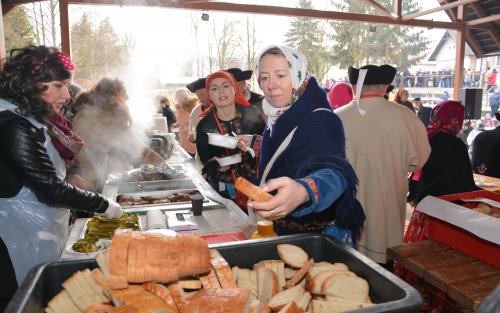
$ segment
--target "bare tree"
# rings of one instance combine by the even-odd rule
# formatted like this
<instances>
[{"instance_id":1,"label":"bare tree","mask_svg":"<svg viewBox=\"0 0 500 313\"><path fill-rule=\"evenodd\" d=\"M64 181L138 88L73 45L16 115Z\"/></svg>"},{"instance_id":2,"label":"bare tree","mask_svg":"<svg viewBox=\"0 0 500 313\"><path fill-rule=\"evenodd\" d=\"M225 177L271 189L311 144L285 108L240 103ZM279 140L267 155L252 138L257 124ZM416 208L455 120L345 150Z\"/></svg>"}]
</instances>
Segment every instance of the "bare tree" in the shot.
<instances>
[{"instance_id":1,"label":"bare tree","mask_svg":"<svg viewBox=\"0 0 500 313\"><path fill-rule=\"evenodd\" d=\"M215 43L217 49L217 53L218 67L222 69L226 68L235 63L238 48L240 47L239 42L237 35L236 28L238 22L234 21L229 22L225 18L221 30L217 31L215 23L213 23L213 32Z\"/></svg>"},{"instance_id":2,"label":"bare tree","mask_svg":"<svg viewBox=\"0 0 500 313\"><path fill-rule=\"evenodd\" d=\"M257 53L256 49L257 47L257 40L255 22L255 15L251 16L247 15L246 22L246 42L245 57L246 69L254 70L256 67L256 62L255 58ZM256 78L254 75L249 83L254 87L256 83Z\"/></svg>"},{"instance_id":3,"label":"bare tree","mask_svg":"<svg viewBox=\"0 0 500 313\"><path fill-rule=\"evenodd\" d=\"M40 44L54 46L60 46L58 33L59 25L59 4L58 0L47 0L41 2L24 5L24 7L30 22L33 26L35 38L35 44Z\"/></svg>"}]
</instances>

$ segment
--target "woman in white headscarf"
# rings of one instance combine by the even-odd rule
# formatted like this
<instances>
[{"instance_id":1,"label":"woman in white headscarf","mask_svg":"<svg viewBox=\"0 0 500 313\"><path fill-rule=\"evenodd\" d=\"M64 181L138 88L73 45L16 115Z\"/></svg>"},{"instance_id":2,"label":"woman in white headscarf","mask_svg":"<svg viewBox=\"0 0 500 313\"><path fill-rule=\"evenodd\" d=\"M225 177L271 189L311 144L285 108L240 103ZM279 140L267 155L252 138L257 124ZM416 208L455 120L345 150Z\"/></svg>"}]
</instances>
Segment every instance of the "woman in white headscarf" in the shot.
<instances>
[{"instance_id":1,"label":"woman in white headscarf","mask_svg":"<svg viewBox=\"0 0 500 313\"><path fill-rule=\"evenodd\" d=\"M263 103L263 111L268 116L267 127L264 133L260 157L260 183L264 190L275 194L271 200L264 202L249 201L248 206L265 219L272 220L279 235L303 232L323 232L352 245L364 221L364 211L355 196L357 180L355 173L345 157L345 145L343 127L341 121L331 109L325 92L321 88L315 78L309 75L306 58L299 52L287 47L279 46L272 46L265 49L258 58L257 72L259 84L265 95Z\"/></svg>"}]
</instances>

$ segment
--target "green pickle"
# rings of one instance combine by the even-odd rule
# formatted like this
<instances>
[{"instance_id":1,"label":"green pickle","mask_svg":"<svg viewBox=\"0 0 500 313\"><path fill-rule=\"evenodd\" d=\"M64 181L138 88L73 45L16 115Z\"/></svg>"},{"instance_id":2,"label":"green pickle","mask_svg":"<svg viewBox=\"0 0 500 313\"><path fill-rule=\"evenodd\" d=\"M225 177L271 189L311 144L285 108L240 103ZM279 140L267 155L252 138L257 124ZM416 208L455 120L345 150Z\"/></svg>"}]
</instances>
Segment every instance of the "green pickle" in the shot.
<instances>
[{"instance_id":1,"label":"green pickle","mask_svg":"<svg viewBox=\"0 0 500 313\"><path fill-rule=\"evenodd\" d=\"M137 216L125 213L118 219L114 219L108 218L103 215L99 215L95 216L88 221L84 237L73 244L72 249L77 252L84 253L92 253L96 252L102 248L96 243L101 239L111 239L114 233L117 228L126 228L136 230L140 230Z\"/></svg>"}]
</instances>

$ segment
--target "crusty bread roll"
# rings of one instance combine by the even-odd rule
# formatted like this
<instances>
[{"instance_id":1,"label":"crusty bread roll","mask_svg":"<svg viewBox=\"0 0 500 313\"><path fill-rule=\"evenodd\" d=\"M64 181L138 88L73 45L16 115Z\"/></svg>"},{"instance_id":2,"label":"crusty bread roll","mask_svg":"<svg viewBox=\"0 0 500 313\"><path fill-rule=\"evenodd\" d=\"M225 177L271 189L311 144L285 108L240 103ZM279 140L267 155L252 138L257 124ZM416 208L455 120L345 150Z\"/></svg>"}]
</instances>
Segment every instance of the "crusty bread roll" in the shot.
<instances>
[{"instance_id":1,"label":"crusty bread roll","mask_svg":"<svg viewBox=\"0 0 500 313\"><path fill-rule=\"evenodd\" d=\"M260 188L249 181L242 177L238 177L235 182L235 188L242 193L252 200L255 201L262 202L270 200L272 197L269 193L265 192Z\"/></svg>"}]
</instances>

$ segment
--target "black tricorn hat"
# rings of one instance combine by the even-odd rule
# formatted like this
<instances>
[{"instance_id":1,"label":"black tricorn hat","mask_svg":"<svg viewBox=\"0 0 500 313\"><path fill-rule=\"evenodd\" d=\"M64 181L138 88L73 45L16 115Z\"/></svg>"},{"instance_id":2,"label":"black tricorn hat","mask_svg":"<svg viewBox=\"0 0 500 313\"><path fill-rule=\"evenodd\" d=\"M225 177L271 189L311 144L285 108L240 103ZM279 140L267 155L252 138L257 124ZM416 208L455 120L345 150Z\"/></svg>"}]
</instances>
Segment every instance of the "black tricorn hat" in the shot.
<instances>
[{"instance_id":1,"label":"black tricorn hat","mask_svg":"<svg viewBox=\"0 0 500 313\"><path fill-rule=\"evenodd\" d=\"M189 91L194 93L196 91L205 88L205 78L200 78L188 84L186 87Z\"/></svg>"},{"instance_id":2,"label":"black tricorn hat","mask_svg":"<svg viewBox=\"0 0 500 313\"><path fill-rule=\"evenodd\" d=\"M225 70L234 76L236 81L238 82L248 80L250 79L253 73L253 71L251 70L242 71L241 69L237 68L230 68Z\"/></svg>"},{"instance_id":3,"label":"black tricorn hat","mask_svg":"<svg viewBox=\"0 0 500 313\"><path fill-rule=\"evenodd\" d=\"M396 68L390 65L385 64L380 66L374 65L366 65L359 68L355 68L350 65L348 69L349 82L352 84L356 84L358 79L360 69L368 69L365 79L363 83L365 85L384 84L389 85L393 80L395 76L396 72Z\"/></svg>"}]
</instances>

